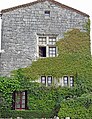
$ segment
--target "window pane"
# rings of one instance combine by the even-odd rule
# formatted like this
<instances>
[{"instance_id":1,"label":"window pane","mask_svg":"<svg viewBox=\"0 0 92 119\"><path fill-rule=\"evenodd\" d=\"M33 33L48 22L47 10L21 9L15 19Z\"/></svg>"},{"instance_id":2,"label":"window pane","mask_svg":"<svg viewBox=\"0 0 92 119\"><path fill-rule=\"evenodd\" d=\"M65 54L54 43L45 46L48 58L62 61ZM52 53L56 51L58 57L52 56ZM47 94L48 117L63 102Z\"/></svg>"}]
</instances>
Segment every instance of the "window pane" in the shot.
<instances>
[{"instance_id":1,"label":"window pane","mask_svg":"<svg viewBox=\"0 0 92 119\"><path fill-rule=\"evenodd\" d=\"M25 104L22 104L22 109L25 109Z\"/></svg>"},{"instance_id":2,"label":"window pane","mask_svg":"<svg viewBox=\"0 0 92 119\"><path fill-rule=\"evenodd\" d=\"M48 76L47 79L48 86L52 84L52 76Z\"/></svg>"},{"instance_id":3,"label":"window pane","mask_svg":"<svg viewBox=\"0 0 92 119\"><path fill-rule=\"evenodd\" d=\"M70 85L71 87L74 86L74 77L72 76L70 76Z\"/></svg>"},{"instance_id":4,"label":"window pane","mask_svg":"<svg viewBox=\"0 0 92 119\"><path fill-rule=\"evenodd\" d=\"M41 78L41 83L46 85L46 78L47 77L43 76Z\"/></svg>"},{"instance_id":5,"label":"window pane","mask_svg":"<svg viewBox=\"0 0 92 119\"><path fill-rule=\"evenodd\" d=\"M25 96L25 92L23 91L24 92L18 91L20 92L16 92L15 95L15 109L22 109L23 108L24 110L25 105L25 98L26 100ZM22 106L23 104L24 106Z\"/></svg>"},{"instance_id":6,"label":"window pane","mask_svg":"<svg viewBox=\"0 0 92 119\"><path fill-rule=\"evenodd\" d=\"M25 95L21 97L23 98L21 99L25 99Z\"/></svg>"},{"instance_id":7,"label":"window pane","mask_svg":"<svg viewBox=\"0 0 92 119\"><path fill-rule=\"evenodd\" d=\"M22 95L25 95L25 92L22 92Z\"/></svg>"},{"instance_id":8,"label":"window pane","mask_svg":"<svg viewBox=\"0 0 92 119\"><path fill-rule=\"evenodd\" d=\"M56 37L49 37L49 44L54 45L55 45L56 41Z\"/></svg>"},{"instance_id":9,"label":"window pane","mask_svg":"<svg viewBox=\"0 0 92 119\"><path fill-rule=\"evenodd\" d=\"M56 55L56 47L49 47L49 57L55 57Z\"/></svg>"},{"instance_id":10,"label":"window pane","mask_svg":"<svg viewBox=\"0 0 92 119\"><path fill-rule=\"evenodd\" d=\"M39 44L46 44L46 37L39 37Z\"/></svg>"},{"instance_id":11,"label":"window pane","mask_svg":"<svg viewBox=\"0 0 92 119\"><path fill-rule=\"evenodd\" d=\"M20 104L16 104L16 109L20 109Z\"/></svg>"},{"instance_id":12,"label":"window pane","mask_svg":"<svg viewBox=\"0 0 92 119\"><path fill-rule=\"evenodd\" d=\"M25 100L22 100L22 104L25 104Z\"/></svg>"},{"instance_id":13,"label":"window pane","mask_svg":"<svg viewBox=\"0 0 92 119\"><path fill-rule=\"evenodd\" d=\"M64 83L64 86L68 86L68 77L66 76L65 75L63 79Z\"/></svg>"}]
</instances>

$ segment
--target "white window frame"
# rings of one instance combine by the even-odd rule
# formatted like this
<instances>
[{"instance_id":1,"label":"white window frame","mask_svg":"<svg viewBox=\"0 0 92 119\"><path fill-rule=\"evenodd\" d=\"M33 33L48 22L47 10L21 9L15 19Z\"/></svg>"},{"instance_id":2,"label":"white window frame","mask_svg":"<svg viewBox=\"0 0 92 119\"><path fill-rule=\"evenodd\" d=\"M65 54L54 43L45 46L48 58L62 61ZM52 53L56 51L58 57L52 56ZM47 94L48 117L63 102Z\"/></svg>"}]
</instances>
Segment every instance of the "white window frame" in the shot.
<instances>
[{"instance_id":1,"label":"white window frame","mask_svg":"<svg viewBox=\"0 0 92 119\"><path fill-rule=\"evenodd\" d=\"M46 57L50 57L49 54L49 47L55 48L54 47L56 48L56 52L55 55L56 53L55 57L58 56L58 52L57 54L58 50L58 49L56 45L57 44L49 44L49 38L51 37L53 37L51 38L56 37L56 43L58 41L58 37L55 35L37 35L37 58L46 58L44 57L40 57L39 54L39 47L46 47ZM39 41L39 37L46 37L46 44L40 44Z\"/></svg>"}]
</instances>

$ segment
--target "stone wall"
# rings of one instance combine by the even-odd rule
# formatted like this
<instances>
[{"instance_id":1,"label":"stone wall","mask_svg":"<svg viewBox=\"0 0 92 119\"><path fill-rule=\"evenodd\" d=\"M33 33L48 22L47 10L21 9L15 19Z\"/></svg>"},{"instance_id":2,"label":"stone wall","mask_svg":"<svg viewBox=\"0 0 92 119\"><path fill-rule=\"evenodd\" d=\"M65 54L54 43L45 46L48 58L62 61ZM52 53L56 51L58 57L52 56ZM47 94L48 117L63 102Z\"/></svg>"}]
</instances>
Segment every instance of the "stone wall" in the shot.
<instances>
[{"instance_id":1,"label":"stone wall","mask_svg":"<svg viewBox=\"0 0 92 119\"><path fill-rule=\"evenodd\" d=\"M51 2L45 1L45 2L34 4L34 5L16 9L15 10L4 13L3 12L2 19L2 50L3 48L5 52L0 54L0 75L5 76L9 76L10 72L11 71L19 68L28 66L32 64L32 61L36 59L37 53L37 34L58 34L58 39L62 38L64 33L65 32L70 29L75 28L77 28L83 31L84 31L84 24L88 21L88 17L87 17L76 12L75 11L64 8L62 8L59 6ZM45 11L48 10L50 11L50 16L51 17L47 18L45 16L44 10Z\"/></svg>"}]
</instances>

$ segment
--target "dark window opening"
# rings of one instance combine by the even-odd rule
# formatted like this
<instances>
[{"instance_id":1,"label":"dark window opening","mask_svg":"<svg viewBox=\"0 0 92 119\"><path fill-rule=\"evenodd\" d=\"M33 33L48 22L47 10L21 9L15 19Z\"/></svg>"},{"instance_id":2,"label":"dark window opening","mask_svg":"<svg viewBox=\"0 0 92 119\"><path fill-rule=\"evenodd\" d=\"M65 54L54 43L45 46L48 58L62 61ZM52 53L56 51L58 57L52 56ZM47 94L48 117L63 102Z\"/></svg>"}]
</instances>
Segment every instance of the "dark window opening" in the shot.
<instances>
[{"instance_id":1,"label":"dark window opening","mask_svg":"<svg viewBox=\"0 0 92 119\"><path fill-rule=\"evenodd\" d=\"M45 16L50 17L50 11L45 11Z\"/></svg>"},{"instance_id":2,"label":"dark window opening","mask_svg":"<svg viewBox=\"0 0 92 119\"><path fill-rule=\"evenodd\" d=\"M39 57L46 57L46 47L39 47Z\"/></svg>"}]
</instances>

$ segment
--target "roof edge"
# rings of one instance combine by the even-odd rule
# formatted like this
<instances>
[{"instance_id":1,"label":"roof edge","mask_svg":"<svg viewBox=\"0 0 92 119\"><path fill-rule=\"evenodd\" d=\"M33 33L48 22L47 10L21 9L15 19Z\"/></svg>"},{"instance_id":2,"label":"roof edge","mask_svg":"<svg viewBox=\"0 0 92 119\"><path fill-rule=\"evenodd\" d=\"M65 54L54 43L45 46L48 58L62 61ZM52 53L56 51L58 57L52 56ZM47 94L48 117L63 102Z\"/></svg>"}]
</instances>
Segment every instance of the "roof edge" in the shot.
<instances>
[{"instance_id":1,"label":"roof edge","mask_svg":"<svg viewBox=\"0 0 92 119\"><path fill-rule=\"evenodd\" d=\"M1 10L1 14L15 10L19 8L27 7L38 3L48 1L53 3L61 7L66 9L71 10L77 13L87 17L91 17L89 15L83 12L81 12L81 11L71 7L63 4L54 0L37 0L33 2L31 2L26 4L20 5L13 7Z\"/></svg>"}]
</instances>

